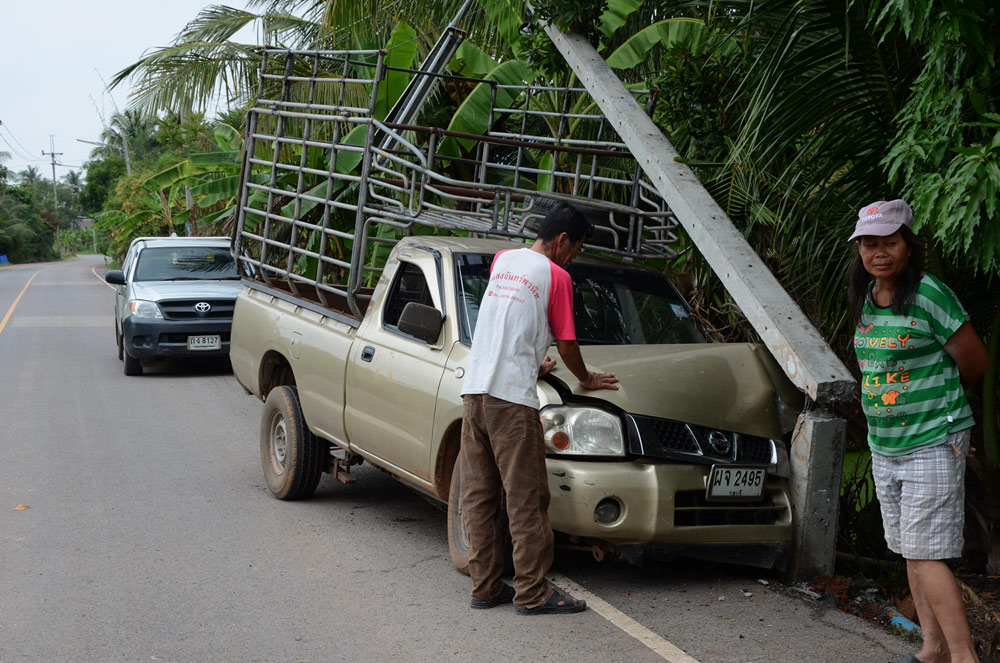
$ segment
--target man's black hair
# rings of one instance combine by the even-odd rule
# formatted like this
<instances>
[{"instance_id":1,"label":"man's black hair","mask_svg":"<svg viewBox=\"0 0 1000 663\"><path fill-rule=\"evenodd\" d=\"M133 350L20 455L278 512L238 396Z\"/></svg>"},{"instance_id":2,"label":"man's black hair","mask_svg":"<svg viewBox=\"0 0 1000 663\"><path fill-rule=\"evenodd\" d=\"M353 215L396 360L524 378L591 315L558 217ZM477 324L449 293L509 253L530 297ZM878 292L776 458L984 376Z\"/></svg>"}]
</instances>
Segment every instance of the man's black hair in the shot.
<instances>
[{"instance_id":1,"label":"man's black hair","mask_svg":"<svg viewBox=\"0 0 1000 663\"><path fill-rule=\"evenodd\" d=\"M568 235L571 241L575 243L588 237L592 230L592 224L579 209L566 203L560 203L557 207L548 213L542 222L537 233L537 238L545 242L551 241L564 232Z\"/></svg>"}]
</instances>

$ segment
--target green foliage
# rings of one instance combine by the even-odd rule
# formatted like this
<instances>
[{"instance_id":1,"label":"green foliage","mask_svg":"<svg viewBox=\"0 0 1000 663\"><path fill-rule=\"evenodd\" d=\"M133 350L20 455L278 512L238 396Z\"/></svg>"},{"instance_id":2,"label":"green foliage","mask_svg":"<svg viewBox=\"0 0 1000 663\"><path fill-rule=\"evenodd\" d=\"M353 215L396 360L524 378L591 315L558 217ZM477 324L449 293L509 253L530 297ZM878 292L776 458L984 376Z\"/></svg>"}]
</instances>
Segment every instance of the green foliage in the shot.
<instances>
[{"instance_id":1,"label":"green foliage","mask_svg":"<svg viewBox=\"0 0 1000 663\"><path fill-rule=\"evenodd\" d=\"M86 183L81 190L79 200L85 211L89 214L93 214L102 210L110 191L113 187L116 180L125 175L126 170L124 159L119 157L111 157L107 158L89 161L85 166L86 174Z\"/></svg>"},{"instance_id":2,"label":"green foliage","mask_svg":"<svg viewBox=\"0 0 1000 663\"><path fill-rule=\"evenodd\" d=\"M564 32L574 32L583 36L595 43L601 32L602 16L608 8L608 0L535 0L532 4L534 11L533 20L552 24Z\"/></svg>"},{"instance_id":3,"label":"green foliage","mask_svg":"<svg viewBox=\"0 0 1000 663\"><path fill-rule=\"evenodd\" d=\"M925 225L947 259L963 259L976 271L992 275L1000 274L1000 212L996 203L1000 177L1000 77L996 72L1000 15L981 0L958 0L946 3L920 2L916 3L893 0L881 7L873 6L870 14L884 35L898 28L923 52L922 67L897 118L897 128L891 148L882 163L888 168L889 180L910 201L919 225Z\"/></svg>"},{"instance_id":4,"label":"green foliage","mask_svg":"<svg viewBox=\"0 0 1000 663\"><path fill-rule=\"evenodd\" d=\"M56 258L52 241L60 225L60 219L52 213L43 209L38 198L38 189L30 184L22 184L17 186L0 185L0 255L6 255L11 263L43 261Z\"/></svg>"}]
</instances>

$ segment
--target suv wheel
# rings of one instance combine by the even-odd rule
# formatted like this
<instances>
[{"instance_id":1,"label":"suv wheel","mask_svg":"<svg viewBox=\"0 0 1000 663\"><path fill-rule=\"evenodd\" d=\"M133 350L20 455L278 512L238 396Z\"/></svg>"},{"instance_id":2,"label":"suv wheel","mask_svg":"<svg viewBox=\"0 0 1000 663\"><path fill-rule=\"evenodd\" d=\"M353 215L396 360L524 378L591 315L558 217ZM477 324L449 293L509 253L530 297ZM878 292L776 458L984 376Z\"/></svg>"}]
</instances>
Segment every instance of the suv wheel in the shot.
<instances>
[{"instance_id":1,"label":"suv wheel","mask_svg":"<svg viewBox=\"0 0 1000 663\"><path fill-rule=\"evenodd\" d=\"M124 374L127 376L140 376L144 371L139 359L129 354L127 350L123 348Z\"/></svg>"}]
</instances>

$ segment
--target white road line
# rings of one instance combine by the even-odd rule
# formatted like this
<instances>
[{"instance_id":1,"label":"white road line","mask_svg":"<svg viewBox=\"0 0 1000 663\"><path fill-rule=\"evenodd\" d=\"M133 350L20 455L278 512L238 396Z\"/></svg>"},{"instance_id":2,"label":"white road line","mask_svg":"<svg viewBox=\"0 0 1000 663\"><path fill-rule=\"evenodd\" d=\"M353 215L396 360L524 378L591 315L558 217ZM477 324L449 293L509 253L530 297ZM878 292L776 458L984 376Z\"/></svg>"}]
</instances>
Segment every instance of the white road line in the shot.
<instances>
[{"instance_id":1,"label":"white road line","mask_svg":"<svg viewBox=\"0 0 1000 663\"><path fill-rule=\"evenodd\" d=\"M97 274L96 267L92 267L91 270L95 277L102 283L114 291L117 287L113 285L106 282L104 278Z\"/></svg>"},{"instance_id":2,"label":"white road line","mask_svg":"<svg viewBox=\"0 0 1000 663\"><path fill-rule=\"evenodd\" d=\"M695 659L663 638L565 576L552 572L547 578L554 584L570 593L576 598L586 600L588 607L614 625L643 644L656 653L669 663L700 663Z\"/></svg>"}]
</instances>

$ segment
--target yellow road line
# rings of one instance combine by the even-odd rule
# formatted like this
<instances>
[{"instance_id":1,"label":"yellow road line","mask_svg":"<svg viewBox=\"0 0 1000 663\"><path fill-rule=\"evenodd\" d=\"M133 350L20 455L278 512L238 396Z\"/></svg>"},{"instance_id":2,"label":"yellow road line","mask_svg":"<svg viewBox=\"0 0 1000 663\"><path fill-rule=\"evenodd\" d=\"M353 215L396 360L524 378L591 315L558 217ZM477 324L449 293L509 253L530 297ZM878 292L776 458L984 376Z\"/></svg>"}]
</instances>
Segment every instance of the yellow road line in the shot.
<instances>
[{"instance_id":1,"label":"yellow road line","mask_svg":"<svg viewBox=\"0 0 1000 663\"><path fill-rule=\"evenodd\" d=\"M2 333L12 315L15 308L35 277L42 271L48 268L48 266L37 271L30 277L22 290L11 305L3 319L0 322L0 333Z\"/></svg>"},{"instance_id":2,"label":"yellow road line","mask_svg":"<svg viewBox=\"0 0 1000 663\"><path fill-rule=\"evenodd\" d=\"M699 663L698 661L668 641L576 583L567 577L557 573L549 573L548 579L577 598L585 599L589 608L626 633L646 646L662 658L668 663Z\"/></svg>"}]
</instances>

